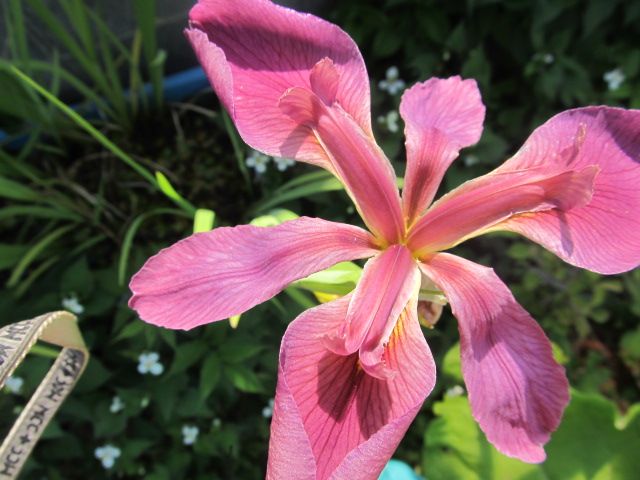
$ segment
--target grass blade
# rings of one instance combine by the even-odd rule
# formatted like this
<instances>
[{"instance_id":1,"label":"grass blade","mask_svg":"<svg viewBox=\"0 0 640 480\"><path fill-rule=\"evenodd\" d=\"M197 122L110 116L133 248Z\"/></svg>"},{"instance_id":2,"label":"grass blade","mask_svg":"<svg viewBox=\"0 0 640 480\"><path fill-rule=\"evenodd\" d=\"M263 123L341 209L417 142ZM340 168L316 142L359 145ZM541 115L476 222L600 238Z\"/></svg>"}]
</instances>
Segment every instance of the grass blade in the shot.
<instances>
[{"instance_id":1,"label":"grass blade","mask_svg":"<svg viewBox=\"0 0 640 480\"><path fill-rule=\"evenodd\" d=\"M120 256L118 264L118 285L123 286L125 282L127 271L127 267L133 242L135 235L144 221L154 216L167 214L176 215L184 215L183 211L172 209L161 208L144 213L135 218L127 230L122 244Z\"/></svg>"},{"instance_id":2,"label":"grass blade","mask_svg":"<svg viewBox=\"0 0 640 480\"><path fill-rule=\"evenodd\" d=\"M252 208L252 213L256 214L267 211L280 204L295 199L300 198L319 193L343 190L345 186L336 178L332 176L306 183L287 191L276 193L264 201Z\"/></svg>"},{"instance_id":3,"label":"grass blade","mask_svg":"<svg viewBox=\"0 0 640 480\"><path fill-rule=\"evenodd\" d=\"M156 108L161 108L163 104L163 85L164 55L158 51L157 43L156 22L156 0L138 0L132 3L134 14L141 36L141 41L150 81L153 89L153 95Z\"/></svg>"},{"instance_id":4,"label":"grass blade","mask_svg":"<svg viewBox=\"0 0 640 480\"><path fill-rule=\"evenodd\" d=\"M69 211L64 211L57 208L52 208L28 205L24 206L20 205L21 206L11 206L0 209L0 220L20 216L26 216L35 218L79 221L83 220L81 216Z\"/></svg>"},{"instance_id":5,"label":"grass blade","mask_svg":"<svg viewBox=\"0 0 640 480\"><path fill-rule=\"evenodd\" d=\"M222 115L224 125L232 144L238 167L250 192L252 190L251 179L247 168L245 164L245 155L240 138L227 112L223 110Z\"/></svg>"},{"instance_id":6,"label":"grass blade","mask_svg":"<svg viewBox=\"0 0 640 480\"><path fill-rule=\"evenodd\" d=\"M20 260L14 268L6 284L7 287L14 287L20 280L27 269L40 255L48 246L73 229L76 225L65 225L54 230L43 237L30 248Z\"/></svg>"},{"instance_id":7,"label":"grass blade","mask_svg":"<svg viewBox=\"0 0 640 480\"><path fill-rule=\"evenodd\" d=\"M12 72L23 82L51 102L73 121L113 154L118 158L128 165L158 190L162 191L155 177L147 169L142 166L111 141L103 134L94 127L80 115L16 67L11 65ZM192 216L195 212L196 208L185 199L175 202L184 210Z\"/></svg>"}]
</instances>

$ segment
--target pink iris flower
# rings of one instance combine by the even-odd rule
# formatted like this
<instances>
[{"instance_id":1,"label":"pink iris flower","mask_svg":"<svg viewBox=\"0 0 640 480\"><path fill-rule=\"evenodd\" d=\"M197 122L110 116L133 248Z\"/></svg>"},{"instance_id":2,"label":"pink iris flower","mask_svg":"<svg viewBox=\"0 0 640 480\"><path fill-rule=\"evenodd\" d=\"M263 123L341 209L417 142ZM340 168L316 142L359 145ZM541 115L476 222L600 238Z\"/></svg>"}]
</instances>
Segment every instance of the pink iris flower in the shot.
<instances>
[{"instance_id":1,"label":"pink iris flower","mask_svg":"<svg viewBox=\"0 0 640 480\"><path fill-rule=\"evenodd\" d=\"M517 232L545 247L570 264L608 275L629 270L640 264L640 111L605 107L588 107L561 112L536 129L517 153L496 170L464 184L432 203L445 172L460 150L479 141L485 112L475 80L433 78L404 91L399 110L405 125L407 164L404 188L400 196L392 166L375 141L371 128L369 80L359 49L344 31L321 19L260 0L201 0L191 11L187 35L211 83L245 141L255 149L274 156L294 158L329 170L343 183L368 229L305 217L267 228L246 225L195 234L154 255L133 278L131 305L147 323L175 329L188 329L236 315L272 297L292 282L342 261L368 258L360 282L350 295L306 311L290 324L281 344L278 382L271 431L267 477L274 479L374 479L380 473L435 384L435 365L416 318L420 288L437 286L446 296L460 327L462 369L474 417L492 444L504 454L532 463L545 459L543 446L559 423L569 397L564 369L555 362L547 336L492 270L444 251L474 236L497 230Z\"/></svg>"}]
</instances>

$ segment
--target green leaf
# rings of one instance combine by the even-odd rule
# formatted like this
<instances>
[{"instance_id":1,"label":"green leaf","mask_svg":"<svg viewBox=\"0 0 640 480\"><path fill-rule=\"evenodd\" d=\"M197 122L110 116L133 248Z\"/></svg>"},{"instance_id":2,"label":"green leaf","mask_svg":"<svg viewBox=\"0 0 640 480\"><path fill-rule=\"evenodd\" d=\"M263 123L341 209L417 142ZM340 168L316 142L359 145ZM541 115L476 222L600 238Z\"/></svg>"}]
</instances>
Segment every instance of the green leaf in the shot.
<instances>
[{"instance_id":1,"label":"green leaf","mask_svg":"<svg viewBox=\"0 0 640 480\"><path fill-rule=\"evenodd\" d=\"M42 196L36 191L16 181L4 177L0 177L0 197L16 200L25 201L42 201Z\"/></svg>"},{"instance_id":2,"label":"green leaf","mask_svg":"<svg viewBox=\"0 0 640 480\"><path fill-rule=\"evenodd\" d=\"M199 393L201 399L206 399L216 387L220 379L222 371L222 366L220 357L215 353L211 353L206 358L202 365L200 372L200 384Z\"/></svg>"},{"instance_id":3,"label":"green leaf","mask_svg":"<svg viewBox=\"0 0 640 480\"><path fill-rule=\"evenodd\" d=\"M341 262L321 272L315 273L305 278L294 283L293 285L310 291L341 295L345 295L353 290L361 276L362 272L362 268L352 262Z\"/></svg>"},{"instance_id":4,"label":"green leaf","mask_svg":"<svg viewBox=\"0 0 640 480\"><path fill-rule=\"evenodd\" d=\"M112 373L107 369L99 359L94 356L90 358L85 371L83 375L78 382L75 392L81 393L92 392L97 390L108 381L112 377Z\"/></svg>"},{"instance_id":5,"label":"green leaf","mask_svg":"<svg viewBox=\"0 0 640 480\"><path fill-rule=\"evenodd\" d=\"M286 221L295 219L300 217L290 210L284 209L273 209L266 214L257 217L252 220L250 224L255 226L264 227L276 226Z\"/></svg>"},{"instance_id":6,"label":"green leaf","mask_svg":"<svg viewBox=\"0 0 640 480\"><path fill-rule=\"evenodd\" d=\"M26 252L30 247L27 245L0 244L0 270L2 270L13 267L20 259Z\"/></svg>"},{"instance_id":7,"label":"green leaf","mask_svg":"<svg viewBox=\"0 0 640 480\"><path fill-rule=\"evenodd\" d=\"M527 464L504 456L497 452L493 446L489 444L471 414L466 397L459 396L455 397L446 397L443 401L435 403L433 409L437 418L430 423L424 437L423 471L430 480L500 480L504 479L517 480L541 480L545 477L537 471L537 466Z\"/></svg>"},{"instance_id":8,"label":"green leaf","mask_svg":"<svg viewBox=\"0 0 640 480\"><path fill-rule=\"evenodd\" d=\"M65 270L61 276L60 281L60 290L63 295L65 295L73 292L84 297L88 296L92 292L94 285L94 281L90 270L88 264L86 256L82 256L82 257Z\"/></svg>"},{"instance_id":9,"label":"green leaf","mask_svg":"<svg viewBox=\"0 0 640 480\"><path fill-rule=\"evenodd\" d=\"M319 179L287 190L274 192L275 193L255 206L255 211L259 213L270 209L284 202L300 198L305 198L313 194L343 190L344 186L337 178L331 176Z\"/></svg>"},{"instance_id":10,"label":"green leaf","mask_svg":"<svg viewBox=\"0 0 640 480\"><path fill-rule=\"evenodd\" d=\"M77 214L71 211L54 208L25 205L15 205L0 209L0 220L18 216L22 216L34 218L53 219L80 221L81 217Z\"/></svg>"},{"instance_id":11,"label":"green leaf","mask_svg":"<svg viewBox=\"0 0 640 480\"><path fill-rule=\"evenodd\" d=\"M169 198L176 201L182 200L182 198L172 185L166 176L160 171L156 171L155 174L156 180L161 191Z\"/></svg>"},{"instance_id":12,"label":"green leaf","mask_svg":"<svg viewBox=\"0 0 640 480\"><path fill-rule=\"evenodd\" d=\"M629 413L616 422L617 412L615 405L602 396L573 391L571 401L566 410L561 424L546 447L547 461L538 465L527 464L500 454L488 441L473 418L466 397L447 397L433 406L437 418L430 423L424 436L423 469L429 480L441 480L453 478L463 480L602 480L635 478L640 468L640 405L636 404L629 409Z\"/></svg>"},{"instance_id":13,"label":"green leaf","mask_svg":"<svg viewBox=\"0 0 640 480\"><path fill-rule=\"evenodd\" d=\"M225 374L236 388L241 391L247 393L264 393L266 390L262 382L256 374L251 370L241 365L226 365L224 371Z\"/></svg>"},{"instance_id":14,"label":"green leaf","mask_svg":"<svg viewBox=\"0 0 640 480\"><path fill-rule=\"evenodd\" d=\"M443 360L442 367L442 372L456 381L461 383L464 382L462 375L461 368L460 349L460 345L461 344L457 343L449 349L445 355Z\"/></svg>"},{"instance_id":15,"label":"green leaf","mask_svg":"<svg viewBox=\"0 0 640 480\"><path fill-rule=\"evenodd\" d=\"M211 210L199 208L195 211L194 220L193 233L196 233L209 231L213 228L215 220L215 212Z\"/></svg>"},{"instance_id":16,"label":"green leaf","mask_svg":"<svg viewBox=\"0 0 640 480\"><path fill-rule=\"evenodd\" d=\"M195 214L196 209L176 191L176 190L165 175L161 171L156 171L155 176L159 189L170 199L174 201L177 205L181 206L184 210L192 214Z\"/></svg>"},{"instance_id":17,"label":"green leaf","mask_svg":"<svg viewBox=\"0 0 640 480\"><path fill-rule=\"evenodd\" d=\"M118 285L124 285L127 274L127 269L134 238L142 223L153 216L167 214L182 215L185 213L179 210L163 208L159 208L144 213L135 218L131 223L127 230L122 244L118 266Z\"/></svg>"},{"instance_id":18,"label":"green leaf","mask_svg":"<svg viewBox=\"0 0 640 480\"><path fill-rule=\"evenodd\" d=\"M548 459L542 466L549 478L561 480L600 480L636 478L640 468L640 409L636 407L629 410L631 415L620 422L624 429L617 429L615 424L618 413L614 404L602 396L595 394L585 394L573 391L571 403L565 413L560 427L547 447Z\"/></svg>"},{"instance_id":19,"label":"green leaf","mask_svg":"<svg viewBox=\"0 0 640 480\"><path fill-rule=\"evenodd\" d=\"M562 365L566 365L569 361L570 360L569 358L559 345L554 342L551 342L552 349L552 353L555 360L557 362Z\"/></svg>"},{"instance_id":20,"label":"green leaf","mask_svg":"<svg viewBox=\"0 0 640 480\"><path fill-rule=\"evenodd\" d=\"M219 354L224 363L239 363L255 356L263 350L264 346L259 344L253 343L251 339L237 335L236 335L222 344L219 349Z\"/></svg>"},{"instance_id":21,"label":"green leaf","mask_svg":"<svg viewBox=\"0 0 640 480\"><path fill-rule=\"evenodd\" d=\"M58 228L44 236L33 245L30 248L20 260L13 270L7 284L8 287L16 286L29 266L43 253L48 246L70 231L75 225L67 225Z\"/></svg>"},{"instance_id":22,"label":"green leaf","mask_svg":"<svg viewBox=\"0 0 640 480\"><path fill-rule=\"evenodd\" d=\"M170 370L166 377L168 377L185 371L199 360L206 352L210 348L203 341L195 340L197 341L188 342L181 344L177 348L175 357Z\"/></svg>"},{"instance_id":23,"label":"green leaf","mask_svg":"<svg viewBox=\"0 0 640 480\"><path fill-rule=\"evenodd\" d=\"M124 324L125 325L118 334L112 341L114 343L124 339L131 338L140 334L144 329L145 325L142 321L138 320Z\"/></svg>"}]
</instances>

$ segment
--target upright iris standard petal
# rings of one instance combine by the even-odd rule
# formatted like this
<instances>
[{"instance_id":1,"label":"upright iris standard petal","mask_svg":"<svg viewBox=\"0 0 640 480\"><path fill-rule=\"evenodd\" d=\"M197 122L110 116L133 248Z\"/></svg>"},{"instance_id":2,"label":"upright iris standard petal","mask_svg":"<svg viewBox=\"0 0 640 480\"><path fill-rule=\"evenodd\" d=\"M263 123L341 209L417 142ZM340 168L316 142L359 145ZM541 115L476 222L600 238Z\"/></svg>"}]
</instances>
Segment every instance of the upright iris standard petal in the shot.
<instances>
[{"instance_id":1,"label":"upright iris standard petal","mask_svg":"<svg viewBox=\"0 0 640 480\"><path fill-rule=\"evenodd\" d=\"M326 97L328 88L322 85L330 82L332 76L329 61L323 61L315 73L326 78L315 82L317 92L298 87L289 89L281 98L279 104L282 110L302 126L312 131L326 153L332 170L345 185L363 219L372 232L385 243L394 243L400 241L404 234L405 223L403 218L398 191L392 166L373 138L361 129L351 116L338 105L327 105L320 97Z\"/></svg>"},{"instance_id":2,"label":"upright iris standard petal","mask_svg":"<svg viewBox=\"0 0 640 480\"><path fill-rule=\"evenodd\" d=\"M580 169L594 164L600 169L594 183L592 200L585 205L567 212L551 210L531 215L514 216L498 228L518 232L546 247L568 263L602 273L618 273L637 267L640 263L640 111L606 107L588 107L564 112L555 116L533 132L520 151L499 169L504 172L542 166L555 165L565 168Z\"/></svg>"},{"instance_id":3,"label":"upright iris standard petal","mask_svg":"<svg viewBox=\"0 0 640 480\"><path fill-rule=\"evenodd\" d=\"M143 267L132 279L130 287L134 294L128 303L146 322L175 329L188 329L239 314L275 295L290 283L341 261L370 257L375 254L371 236L363 230L353 226L317 219L302 217L274 227L257 227L248 225L218 228L209 232L195 234L162 251L147 261Z\"/></svg>"},{"instance_id":4,"label":"upright iris standard petal","mask_svg":"<svg viewBox=\"0 0 640 480\"><path fill-rule=\"evenodd\" d=\"M565 213L588 204L591 200L593 193L593 186L599 172L599 166L592 165L579 167L533 167L529 169L510 171L497 170L491 173L467 182L443 197L431 207L415 225L410 234L408 243L416 255L421 256L437 251L448 249L468 238L482 234L491 229L499 229L503 222L517 215L534 215L538 212L555 211Z\"/></svg>"},{"instance_id":5,"label":"upright iris standard petal","mask_svg":"<svg viewBox=\"0 0 640 480\"><path fill-rule=\"evenodd\" d=\"M472 412L490 442L501 452L528 462L541 462L546 458L543 447L559 424L563 411L569 400L568 384L562 367L553 360L551 345L541 328L515 300L509 290L495 274L493 270L449 254L436 254L420 267L444 292L458 321L461 343L462 371L468 391Z\"/></svg>"},{"instance_id":6,"label":"upright iris standard petal","mask_svg":"<svg viewBox=\"0 0 640 480\"><path fill-rule=\"evenodd\" d=\"M426 209L433 199L446 170L457 156L460 149L472 145L480 139L485 114L485 110L476 82L470 79L462 80L459 76L445 79L433 78L425 82L417 84L403 94L400 106L400 113L406 125L405 129L407 156L407 165L402 200L407 221L410 225Z\"/></svg>"},{"instance_id":7,"label":"upright iris standard petal","mask_svg":"<svg viewBox=\"0 0 640 480\"><path fill-rule=\"evenodd\" d=\"M420 283L420 273L410 252L402 245L394 245L367 262L362 277L353 293L345 319L337 331L326 339L325 345L335 353L343 356L359 351L359 360L361 368L370 375L383 379L396 374L383 361L385 347L401 313L407 306L410 298L417 295Z\"/></svg>"},{"instance_id":8,"label":"upright iris standard petal","mask_svg":"<svg viewBox=\"0 0 640 480\"><path fill-rule=\"evenodd\" d=\"M305 312L289 326L281 345L278 383L271 432L267 478L275 480L317 480L332 479L367 480L377 478L400 441L424 400L433 387L435 379L435 366L417 321L415 299L411 301L400 317L385 351L385 362L398 373L391 379L382 380L372 377L359 367L357 354L345 356L334 354L323 347L323 338L343 324L349 305L350 295Z\"/></svg>"},{"instance_id":9,"label":"upright iris standard petal","mask_svg":"<svg viewBox=\"0 0 640 480\"><path fill-rule=\"evenodd\" d=\"M313 135L306 129L300 129L298 124L278 109L278 100L288 88L295 87L311 88L311 71L316 64L325 58L332 60L340 81L336 84L335 98L365 132L371 134L369 82L364 62L356 45L346 33L336 26L312 15L304 14L276 5L266 0L202 0L189 12L191 25L186 34L221 101L229 112L243 139L254 148L273 156L293 158L327 167L326 157Z\"/></svg>"}]
</instances>

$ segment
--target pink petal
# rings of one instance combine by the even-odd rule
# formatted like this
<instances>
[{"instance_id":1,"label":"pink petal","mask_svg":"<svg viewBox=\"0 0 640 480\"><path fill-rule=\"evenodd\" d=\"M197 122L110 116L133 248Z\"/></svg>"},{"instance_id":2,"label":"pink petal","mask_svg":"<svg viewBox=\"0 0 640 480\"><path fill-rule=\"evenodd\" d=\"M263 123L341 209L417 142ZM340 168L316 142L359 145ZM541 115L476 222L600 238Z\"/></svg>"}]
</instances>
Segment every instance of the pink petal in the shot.
<instances>
[{"instance_id":1,"label":"pink petal","mask_svg":"<svg viewBox=\"0 0 640 480\"><path fill-rule=\"evenodd\" d=\"M491 229L498 229L504 221L517 215L531 216L535 212L553 210L564 213L588 204L592 197L594 181L600 168L596 166L564 167L564 171L557 167L539 166L521 170L507 171L499 169L489 174L467 182L443 197L431 207L412 229L409 239L409 247L419 256L450 248L468 238L479 235Z\"/></svg>"},{"instance_id":2,"label":"pink petal","mask_svg":"<svg viewBox=\"0 0 640 480\"><path fill-rule=\"evenodd\" d=\"M617 273L636 268L640 263L640 111L606 107L588 107L564 112L555 116L533 132L520 151L498 170L505 171L549 165L569 166L576 169L595 164L601 169L595 180L592 200L585 206L566 212L551 210L532 215L514 217L502 225L501 229L518 232L539 243L569 263L601 273Z\"/></svg>"},{"instance_id":3,"label":"pink petal","mask_svg":"<svg viewBox=\"0 0 640 480\"><path fill-rule=\"evenodd\" d=\"M353 226L317 219L302 217L274 227L257 227L248 225L218 228L209 232L195 234L163 250L148 260L131 281L130 288L134 294L128 304L137 311L142 319L152 324L177 329L187 329L236 315L272 297L290 283L342 261L368 257L375 254L371 236L363 230Z\"/></svg>"},{"instance_id":4,"label":"pink petal","mask_svg":"<svg viewBox=\"0 0 640 480\"><path fill-rule=\"evenodd\" d=\"M190 28L185 32L218 95L233 119L242 137L249 145L270 155L289 157L324 166L327 160L316 140L307 129L299 129L298 124L278 109L278 100L287 89L295 86L311 89L311 73L315 65L325 58L332 59L339 77L334 97L366 133L370 134L369 81L365 66L357 46L347 34L336 26L314 16L297 12L265 0L201 0L190 12Z\"/></svg>"},{"instance_id":5,"label":"pink petal","mask_svg":"<svg viewBox=\"0 0 640 480\"><path fill-rule=\"evenodd\" d=\"M463 80L458 76L445 79L433 78L425 82L417 84L403 94L400 106L400 113L406 125L405 130L407 154L407 168L403 193L403 205L409 224L426 209L433 199L446 170L457 156L460 149L474 144L480 139L485 111L477 85L474 80Z\"/></svg>"},{"instance_id":6,"label":"pink petal","mask_svg":"<svg viewBox=\"0 0 640 480\"><path fill-rule=\"evenodd\" d=\"M384 353L387 364L399 373L393 379L381 380L368 375L358 367L357 355L342 356L331 353L323 347L323 337L340 327L346 316L350 299L348 296L307 311L290 325L282 342L278 382L271 433L267 479L321 480L329 478L336 479L363 480L377 478L400 441L434 384L435 370L433 359L419 327L415 313L416 305L413 299L401 316Z\"/></svg>"},{"instance_id":7,"label":"pink petal","mask_svg":"<svg viewBox=\"0 0 640 480\"><path fill-rule=\"evenodd\" d=\"M400 314L405 309L410 298L417 294L421 275L411 254L406 248L400 245L394 245L368 261L364 268L362 277L357 286L351 299L345 320L332 335L327 338L326 346L336 354L347 355L359 351L360 366L370 375L383 379L394 373L382 361L385 346Z\"/></svg>"},{"instance_id":8,"label":"pink petal","mask_svg":"<svg viewBox=\"0 0 640 480\"><path fill-rule=\"evenodd\" d=\"M390 163L371 135L365 133L339 104L327 105L320 97L330 98L331 94L327 87L321 87L319 80L316 86L320 94L298 87L289 89L282 97L279 103L282 110L299 124L314 132L328 156L331 170L345 185L363 219L371 231L389 244L397 242L403 236L405 226L393 169ZM314 73L330 76L330 63L324 60Z\"/></svg>"},{"instance_id":9,"label":"pink petal","mask_svg":"<svg viewBox=\"0 0 640 480\"><path fill-rule=\"evenodd\" d=\"M461 341L462 368L473 414L490 442L502 453L530 463L541 462L546 458L543 446L557 427L569 399L568 384L562 367L553 360L551 345L541 328L516 301L509 290L491 269L449 254L436 254L420 267L445 293L458 322Z\"/></svg>"}]
</instances>

